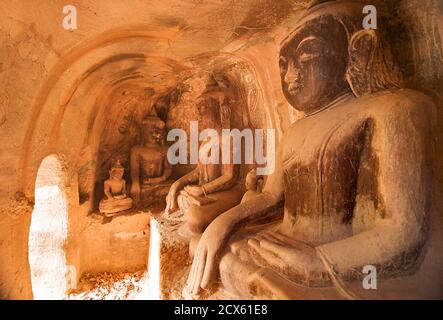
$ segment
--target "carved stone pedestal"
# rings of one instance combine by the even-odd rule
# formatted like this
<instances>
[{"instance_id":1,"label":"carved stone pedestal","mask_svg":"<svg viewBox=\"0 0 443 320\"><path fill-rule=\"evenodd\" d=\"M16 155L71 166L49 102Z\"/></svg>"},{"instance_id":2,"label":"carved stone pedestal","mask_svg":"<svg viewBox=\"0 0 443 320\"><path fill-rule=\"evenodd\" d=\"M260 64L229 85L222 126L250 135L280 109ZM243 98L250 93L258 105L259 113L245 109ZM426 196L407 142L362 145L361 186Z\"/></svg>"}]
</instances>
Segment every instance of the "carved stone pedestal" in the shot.
<instances>
[{"instance_id":1,"label":"carved stone pedestal","mask_svg":"<svg viewBox=\"0 0 443 320\"><path fill-rule=\"evenodd\" d=\"M183 299L181 291L185 284L189 271L191 263L189 255L189 241L178 234L178 228L184 223L180 221L173 221L164 219L159 215L154 215L153 218L156 227L153 227L154 223L151 223L151 232L156 232L159 240L159 250L157 249L160 253L159 264L160 299ZM156 249L151 247L151 251Z\"/></svg>"},{"instance_id":2,"label":"carved stone pedestal","mask_svg":"<svg viewBox=\"0 0 443 320\"><path fill-rule=\"evenodd\" d=\"M88 248L82 255L82 271L91 273L110 272L127 272L138 271L146 268L148 260L147 251L149 247L149 233L150 215L148 212L135 210L128 210L118 214L106 223L103 223L103 218L101 214L97 212L88 216L82 234L82 246Z\"/></svg>"},{"instance_id":3,"label":"carved stone pedestal","mask_svg":"<svg viewBox=\"0 0 443 320\"><path fill-rule=\"evenodd\" d=\"M166 181L157 184L149 185L142 185L141 188L140 193L141 205L144 207L150 207L160 205L164 207L164 200L173 182L174 181Z\"/></svg>"}]
</instances>

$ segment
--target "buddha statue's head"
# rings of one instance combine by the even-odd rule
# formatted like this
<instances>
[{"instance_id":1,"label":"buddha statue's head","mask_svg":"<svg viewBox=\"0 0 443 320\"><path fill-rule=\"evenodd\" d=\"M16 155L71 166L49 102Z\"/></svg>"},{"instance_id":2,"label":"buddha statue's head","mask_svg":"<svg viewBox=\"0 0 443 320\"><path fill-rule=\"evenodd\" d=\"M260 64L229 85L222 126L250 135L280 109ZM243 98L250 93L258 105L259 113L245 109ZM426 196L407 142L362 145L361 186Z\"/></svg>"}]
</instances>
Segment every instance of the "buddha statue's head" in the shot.
<instances>
[{"instance_id":1,"label":"buddha statue's head","mask_svg":"<svg viewBox=\"0 0 443 320\"><path fill-rule=\"evenodd\" d=\"M211 93L205 93L200 96L197 101L197 105L198 111L200 118L200 124L203 129L208 128L217 129L230 127L230 108L223 98L224 97L223 93L217 92L213 92Z\"/></svg>"},{"instance_id":2,"label":"buddha statue's head","mask_svg":"<svg viewBox=\"0 0 443 320\"><path fill-rule=\"evenodd\" d=\"M346 92L350 92L350 88L346 80L346 72L348 61L348 47L350 36L362 26L362 4L338 1L329 1L310 8L307 13L298 23L294 31L283 41L280 53L280 65L281 79L283 92L289 103L295 108L308 114L322 108Z\"/></svg>"},{"instance_id":3,"label":"buddha statue's head","mask_svg":"<svg viewBox=\"0 0 443 320\"><path fill-rule=\"evenodd\" d=\"M162 145L164 140L165 134L165 122L163 121L153 113L144 118L142 122L142 137L144 145Z\"/></svg>"},{"instance_id":4,"label":"buddha statue's head","mask_svg":"<svg viewBox=\"0 0 443 320\"><path fill-rule=\"evenodd\" d=\"M123 178L124 172L124 168L120 162L120 160L116 160L111 166L109 173L110 178L120 180Z\"/></svg>"}]
</instances>

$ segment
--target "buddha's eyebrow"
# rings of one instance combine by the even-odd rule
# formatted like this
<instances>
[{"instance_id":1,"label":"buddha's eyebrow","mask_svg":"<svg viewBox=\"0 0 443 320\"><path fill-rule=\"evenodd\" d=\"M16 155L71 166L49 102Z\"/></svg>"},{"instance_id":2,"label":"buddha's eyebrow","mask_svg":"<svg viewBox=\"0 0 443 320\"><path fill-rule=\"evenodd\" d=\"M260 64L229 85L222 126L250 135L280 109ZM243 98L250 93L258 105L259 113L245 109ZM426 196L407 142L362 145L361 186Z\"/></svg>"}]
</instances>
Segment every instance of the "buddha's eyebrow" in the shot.
<instances>
[{"instance_id":1,"label":"buddha's eyebrow","mask_svg":"<svg viewBox=\"0 0 443 320\"><path fill-rule=\"evenodd\" d=\"M321 38L313 36L309 36L302 40L298 45L296 49L296 52L300 50L308 43L315 42L324 43L324 39L323 41Z\"/></svg>"}]
</instances>

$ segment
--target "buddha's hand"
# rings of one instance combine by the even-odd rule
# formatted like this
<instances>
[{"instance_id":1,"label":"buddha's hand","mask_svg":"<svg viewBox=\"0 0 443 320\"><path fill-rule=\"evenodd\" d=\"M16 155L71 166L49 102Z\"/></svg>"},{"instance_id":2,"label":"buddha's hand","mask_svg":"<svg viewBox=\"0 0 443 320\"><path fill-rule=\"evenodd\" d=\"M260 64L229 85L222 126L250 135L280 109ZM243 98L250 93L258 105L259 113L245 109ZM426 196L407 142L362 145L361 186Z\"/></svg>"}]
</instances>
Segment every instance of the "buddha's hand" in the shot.
<instances>
[{"instance_id":1,"label":"buddha's hand","mask_svg":"<svg viewBox=\"0 0 443 320\"><path fill-rule=\"evenodd\" d=\"M221 216L210 224L203 234L196 248L191 268L186 285L183 291L183 296L187 299L192 299L197 298L201 289L207 289L216 275L217 270L220 258L220 253L229 237L232 230L228 221Z\"/></svg>"},{"instance_id":2,"label":"buddha's hand","mask_svg":"<svg viewBox=\"0 0 443 320\"><path fill-rule=\"evenodd\" d=\"M201 186L189 185L185 187L184 190L189 194L196 197L200 196L204 194L204 192Z\"/></svg>"},{"instance_id":3,"label":"buddha's hand","mask_svg":"<svg viewBox=\"0 0 443 320\"><path fill-rule=\"evenodd\" d=\"M179 188L179 184L176 182L174 182L171 186L168 193L166 197L166 203L165 214L167 215L177 207L177 193Z\"/></svg>"},{"instance_id":4,"label":"buddha's hand","mask_svg":"<svg viewBox=\"0 0 443 320\"><path fill-rule=\"evenodd\" d=\"M318 256L314 248L303 243L292 240L276 232L266 232L258 235L252 239L248 240L248 244L256 255L258 259L263 260L271 268L291 278L302 278L309 282L317 280L322 281L327 281L326 276L327 272L322 261Z\"/></svg>"}]
</instances>

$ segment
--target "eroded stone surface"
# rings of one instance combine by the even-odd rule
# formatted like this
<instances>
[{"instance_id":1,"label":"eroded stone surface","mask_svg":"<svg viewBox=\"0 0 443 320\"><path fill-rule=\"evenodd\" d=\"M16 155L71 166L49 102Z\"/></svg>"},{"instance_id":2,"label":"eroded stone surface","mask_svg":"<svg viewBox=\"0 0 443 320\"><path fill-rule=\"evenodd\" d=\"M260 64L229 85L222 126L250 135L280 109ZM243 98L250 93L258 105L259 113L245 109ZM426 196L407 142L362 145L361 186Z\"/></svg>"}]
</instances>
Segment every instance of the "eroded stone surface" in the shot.
<instances>
[{"instance_id":1,"label":"eroded stone surface","mask_svg":"<svg viewBox=\"0 0 443 320\"><path fill-rule=\"evenodd\" d=\"M183 225L183 221L177 221L162 218L160 215L154 219L157 219L159 225L160 245L160 279L161 299L183 299L182 292L191 261L189 257L189 240L181 236L178 232L179 228Z\"/></svg>"},{"instance_id":2,"label":"eroded stone surface","mask_svg":"<svg viewBox=\"0 0 443 320\"><path fill-rule=\"evenodd\" d=\"M0 9L5 18L0 21L0 290L0 299L32 298L28 243L35 197L37 173L45 157L56 154L66 160L62 179L67 198L68 230L66 246L66 264L76 267L78 279L85 272L119 272L126 269L137 270L146 266L149 246L149 212L159 212L164 209L168 184L146 191L148 202L160 207L141 206L140 212L124 212L103 224L103 218L95 214L104 195L103 182L107 179L110 160L120 158L125 169L124 180L131 186L130 150L140 143L140 130L144 118L155 110L167 129L179 128L189 132L189 122L200 117L196 102L209 84L222 89L229 95L231 110L231 126L237 128L275 128L277 144L283 145L288 161L295 148L305 148L297 157L307 161L301 171L289 165L287 176L295 184L287 183L287 192L298 193L306 202L302 204L289 196L288 207L309 206L320 198L308 196L317 190L311 183L313 179L299 180L296 175L315 171L315 163L306 150L314 152L325 136L308 134L309 128L304 120L292 127L304 115L289 104L283 90L278 59L283 40L290 35L309 4L308 0L283 0L207 1L163 0L110 3L105 0L74 0L80 18L78 30L66 31L61 26L63 4L0 1ZM359 165L357 159L362 155L366 164L358 174L357 186L359 190L355 205L356 214L352 223L353 232L362 233L375 224L385 204L370 182L380 168L376 163L377 152L365 152L365 147L385 119L387 129L395 129L395 123L419 124L424 113L414 109L410 105L420 105L419 110L432 103L422 94L405 91L367 98L383 88L378 86L393 69L391 64L381 64L393 57L404 77L402 86L427 94L436 106L435 120L436 130L431 137L432 156L425 167L432 169L433 184L429 196L427 226L413 239L422 239L424 243L407 251L412 255L403 256L380 268L387 276L402 270L415 271L407 261L415 261L419 252L442 252L443 146L442 104L443 50L442 8L439 0L372 1L380 10L379 30L393 53L387 58L372 55L371 66L378 68L376 74L363 70L366 55L359 53L371 43L376 47L380 44L365 33L355 37L355 46L338 54L358 58L348 74L354 96L362 98L361 102L332 120L323 120L313 125L319 133L345 115L359 120L336 131L329 146L327 168L336 168L337 176L330 170L325 188L345 207L354 205L349 200L356 177L341 169L347 163ZM162 280L163 297L179 299L190 268L188 244L177 235L177 226L160 220ZM396 281L403 283L405 298L441 297L441 291L428 289L436 282L435 267L443 265L440 255L428 254L418 258L421 278L409 274L386 282L387 297L395 295ZM348 228L339 227L312 238L318 242L341 235L348 235ZM176 180L195 169L193 165L178 165L173 168L170 179ZM416 153L410 152L392 166L399 168L414 159ZM376 110L375 104L384 106L397 104L387 119L379 116L388 110ZM290 137L293 132L311 142L309 149ZM334 180L349 182L339 193L333 190ZM281 281L265 272L254 280ZM403 184L400 198L411 195L411 188ZM379 138L377 150L386 150L389 142ZM379 247L378 242L369 241L361 251ZM340 265L353 259L332 254ZM269 293L254 286L254 295L266 297ZM241 185L250 168L244 168L239 177ZM303 291L302 299L316 296ZM343 85L344 76L331 85ZM383 189L388 183L387 179L377 185ZM328 292L319 292L321 298L328 298ZM341 35L336 34L335 39L338 45ZM409 141L420 146L415 137ZM407 202L398 201L397 209Z\"/></svg>"},{"instance_id":3,"label":"eroded stone surface","mask_svg":"<svg viewBox=\"0 0 443 320\"><path fill-rule=\"evenodd\" d=\"M92 214L88 217L82 233L83 243L83 250L81 269L84 272L96 273L99 272L112 272L135 271L146 268L148 262L149 230L150 213L138 211L129 211L122 214L114 216L110 222L104 221L102 214Z\"/></svg>"}]
</instances>

